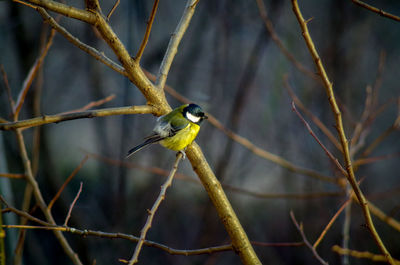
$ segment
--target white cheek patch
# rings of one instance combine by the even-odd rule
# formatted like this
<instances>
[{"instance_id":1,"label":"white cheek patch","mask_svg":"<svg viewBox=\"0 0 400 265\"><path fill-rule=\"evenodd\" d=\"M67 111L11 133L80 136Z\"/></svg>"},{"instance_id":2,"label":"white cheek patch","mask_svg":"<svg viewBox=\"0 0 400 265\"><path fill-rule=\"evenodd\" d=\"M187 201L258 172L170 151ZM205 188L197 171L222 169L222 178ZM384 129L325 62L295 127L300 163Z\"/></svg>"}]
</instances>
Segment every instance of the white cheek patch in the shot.
<instances>
[{"instance_id":1,"label":"white cheek patch","mask_svg":"<svg viewBox=\"0 0 400 265\"><path fill-rule=\"evenodd\" d=\"M191 113L187 112L186 114L186 118L190 121L194 123L195 123L199 122L201 118L193 115Z\"/></svg>"}]
</instances>

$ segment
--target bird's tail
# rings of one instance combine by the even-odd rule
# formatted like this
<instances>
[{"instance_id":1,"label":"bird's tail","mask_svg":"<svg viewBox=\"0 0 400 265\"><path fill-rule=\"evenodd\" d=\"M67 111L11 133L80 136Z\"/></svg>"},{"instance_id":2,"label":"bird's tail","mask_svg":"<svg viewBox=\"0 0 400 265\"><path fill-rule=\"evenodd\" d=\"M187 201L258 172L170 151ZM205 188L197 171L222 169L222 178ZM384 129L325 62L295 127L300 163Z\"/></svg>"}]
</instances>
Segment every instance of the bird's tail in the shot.
<instances>
[{"instance_id":1,"label":"bird's tail","mask_svg":"<svg viewBox=\"0 0 400 265\"><path fill-rule=\"evenodd\" d=\"M164 138L157 135L153 135L155 136L148 137L146 140L146 141L139 145L134 147L128 151L126 158L127 158L140 150L145 147L151 144L156 143L164 139Z\"/></svg>"}]
</instances>

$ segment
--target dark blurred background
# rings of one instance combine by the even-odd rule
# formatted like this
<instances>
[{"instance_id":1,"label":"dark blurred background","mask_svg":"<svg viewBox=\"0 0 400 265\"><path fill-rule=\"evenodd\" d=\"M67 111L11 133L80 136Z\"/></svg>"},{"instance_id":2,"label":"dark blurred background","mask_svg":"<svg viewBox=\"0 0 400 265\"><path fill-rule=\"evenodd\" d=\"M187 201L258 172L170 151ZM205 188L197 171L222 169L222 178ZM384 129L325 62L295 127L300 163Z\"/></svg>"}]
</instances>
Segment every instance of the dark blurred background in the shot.
<instances>
[{"instance_id":1,"label":"dark blurred background","mask_svg":"<svg viewBox=\"0 0 400 265\"><path fill-rule=\"evenodd\" d=\"M328 176L341 177L322 150L291 109L291 98L284 84L284 76L307 108L323 122L336 135L333 116L322 84L299 71L283 54L271 38L260 15L256 1L201 0L171 68L167 84L211 113L227 127L260 147L284 158L298 166L314 170ZM72 227L138 235L165 178L138 168L122 166L117 161L128 162L145 168L156 167L169 171L175 159L175 153L156 145L145 149L128 160L123 160L128 149L139 143L151 130L156 117L148 115L126 115L63 122L25 130L24 136L40 187L48 204L65 180L89 152L89 160L74 178L53 207L53 213L57 222L61 225L82 181L83 189L69 223ZM346 134L350 139L365 107L366 86L374 87L375 112L385 103L390 104L364 128L366 142L353 158L358 158L365 148L394 123L398 114L398 105L394 100L399 97L400 24L359 7L348 0L326 1L298 1L304 17L313 19L308 23L310 32L330 78L343 111ZM204 122L197 140L215 173L222 183L264 194L300 194L338 192L337 196L322 196L310 199L296 198L260 198L227 189L227 194L250 239L269 243L302 241L289 216L290 209L304 225L304 230L312 244L346 199L341 187L292 172L257 156L228 137L209 123ZM80 108L88 103L115 94L116 98L100 108L146 104L145 100L137 88L125 78L94 59L57 34L44 62L42 70L28 94L19 119L26 119L42 114L54 114ZM147 238L180 249L194 249L229 243L229 238L202 186L191 181L176 178L155 217ZM0 1L0 63L4 66L15 100L30 69L36 59L49 28L34 9L9 1ZM391 158L361 166L356 173L357 177L364 177L361 187L368 199L390 216L399 219L400 164L398 155ZM181 16L186 1L161 0L141 66L156 75L171 36ZM293 56L313 73L316 69L302 37L290 1L263 1L277 34ZM109 22L133 56L139 48L154 1L122 1ZM67 238L85 264L120 264L119 258L129 259L136 244L120 239L85 238L66 234ZM23 260L23 264L72 264L50 231L27 231ZM141 264L240 264L240 259L233 252L187 257L170 255L158 249L144 247L139 259ZM318 264L310 251L304 247L254 247L263 264ZM380 253L366 228L360 207L352 204L349 249ZM24 173L14 132L0 132L0 172ZM72 34L115 60L115 56L87 24L63 17L60 21ZM342 258L330 249L335 244L341 245L344 218L342 213L318 248L319 254L331 264L341 264ZM0 178L1 193L15 208L21 208L26 183L22 180ZM400 232L374 218L379 233L392 255L400 259ZM399 130L393 130L369 156L376 157L400 152ZM9 229L7 233L7 264L11 264L18 231ZM389 12L400 15L399 1L368 1ZM0 116L8 119L10 113L3 81L0 92ZM314 131L342 163L341 154L315 125L311 124ZM186 159L180 165L178 172L197 179ZM19 219L8 213L4 217L6 223L17 224ZM102 1L103 12L107 13L114 4L110 1ZM370 264L372 261L350 258L351 264ZM176 107L182 103L167 94L170 105ZM84 3L66 2L80 8ZM44 217L36 210L36 217Z\"/></svg>"}]
</instances>

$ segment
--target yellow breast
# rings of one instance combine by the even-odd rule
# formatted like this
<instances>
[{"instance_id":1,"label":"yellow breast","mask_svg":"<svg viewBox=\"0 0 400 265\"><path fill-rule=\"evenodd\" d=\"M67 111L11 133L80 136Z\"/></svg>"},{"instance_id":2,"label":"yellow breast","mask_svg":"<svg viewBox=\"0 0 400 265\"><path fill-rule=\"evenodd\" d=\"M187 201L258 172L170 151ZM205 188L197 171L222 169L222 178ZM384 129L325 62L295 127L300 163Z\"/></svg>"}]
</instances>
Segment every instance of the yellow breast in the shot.
<instances>
[{"instance_id":1,"label":"yellow breast","mask_svg":"<svg viewBox=\"0 0 400 265\"><path fill-rule=\"evenodd\" d=\"M189 125L183 129L179 131L176 135L167 138L161 141L160 142L161 145L167 148L175 151L179 151L184 149L187 146L193 142L197 135L200 129L199 125L193 123L189 123Z\"/></svg>"}]
</instances>

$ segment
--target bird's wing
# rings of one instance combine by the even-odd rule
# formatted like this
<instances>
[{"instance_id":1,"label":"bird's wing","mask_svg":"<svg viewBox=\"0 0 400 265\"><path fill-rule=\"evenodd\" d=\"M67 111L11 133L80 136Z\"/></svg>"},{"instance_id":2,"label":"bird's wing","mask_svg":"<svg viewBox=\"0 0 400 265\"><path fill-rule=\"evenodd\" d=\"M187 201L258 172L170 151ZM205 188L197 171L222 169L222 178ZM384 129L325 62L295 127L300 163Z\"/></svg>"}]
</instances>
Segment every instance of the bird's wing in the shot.
<instances>
[{"instance_id":1,"label":"bird's wing","mask_svg":"<svg viewBox=\"0 0 400 265\"><path fill-rule=\"evenodd\" d=\"M163 138L167 137L171 137L173 136L179 131L183 129L189 125L189 121L186 119L181 115L176 115L172 117L170 117L164 116L160 117L156 126L154 129L155 134Z\"/></svg>"}]
</instances>

